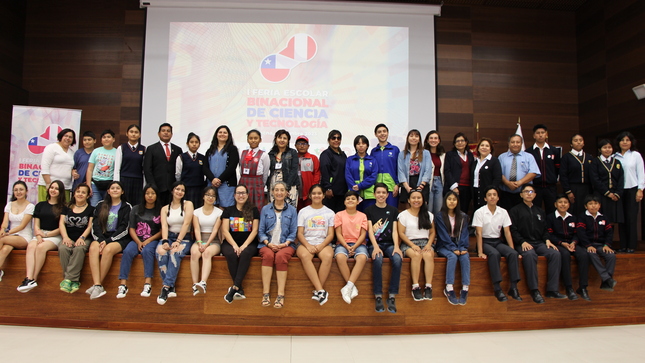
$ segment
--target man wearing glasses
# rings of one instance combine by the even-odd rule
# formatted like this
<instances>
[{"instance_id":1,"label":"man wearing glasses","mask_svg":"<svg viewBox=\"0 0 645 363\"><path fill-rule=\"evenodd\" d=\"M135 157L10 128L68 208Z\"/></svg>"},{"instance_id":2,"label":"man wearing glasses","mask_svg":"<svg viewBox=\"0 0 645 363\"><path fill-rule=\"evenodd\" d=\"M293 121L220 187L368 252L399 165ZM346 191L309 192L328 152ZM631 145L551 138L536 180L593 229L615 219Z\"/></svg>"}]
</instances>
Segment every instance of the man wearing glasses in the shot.
<instances>
[{"instance_id":1,"label":"man wearing glasses","mask_svg":"<svg viewBox=\"0 0 645 363\"><path fill-rule=\"evenodd\" d=\"M523 140L520 135L514 134L509 139L509 150L498 157L502 170L502 185L499 187L501 192L499 205L509 211L513 207L522 202L519 195L521 186L527 184L532 183L533 179L541 175L534 156L528 152L522 150Z\"/></svg>"},{"instance_id":2,"label":"man wearing glasses","mask_svg":"<svg viewBox=\"0 0 645 363\"><path fill-rule=\"evenodd\" d=\"M520 195L522 202L511 209L509 213L512 223L510 227L511 233L515 246L522 258L527 284L534 302L540 304L545 302L538 288L537 265L538 256L546 256L547 262L548 278L546 296L550 298L563 299L567 297L559 292L559 277L561 270L561 263L560 254L557 248L549 239L547 228L545 211L533 204L536 195L534 187L528 183L521 187Z\"/></svg>"}]
</instances>

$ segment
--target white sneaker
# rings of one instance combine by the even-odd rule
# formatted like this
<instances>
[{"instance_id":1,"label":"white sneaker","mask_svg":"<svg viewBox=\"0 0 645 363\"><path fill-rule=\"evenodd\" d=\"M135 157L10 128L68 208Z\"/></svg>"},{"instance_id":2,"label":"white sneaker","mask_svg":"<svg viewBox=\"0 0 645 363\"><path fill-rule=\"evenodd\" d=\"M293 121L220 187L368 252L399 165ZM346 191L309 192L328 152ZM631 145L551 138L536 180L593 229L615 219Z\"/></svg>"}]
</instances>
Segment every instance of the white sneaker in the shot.
<instances>
[{"instance_id":1,"label":"white sneaker","mask_svg":"<svg viewBox=\"0 0 645 363\"><path fill-rule=\"evenodd\" d=\"M25 293L29 291L38 286L37 282L35 280L31 280L27 278L25 278L21 284L21 285L17 287L17 291L24 293Z\"/></svg>"},{"instance_id":2,"label":"white sneaker","mask_svg":"<svg viewBox=\"0 0 645 363\"><path fill-rule=\"evenodd\" d=\"M151 284L145 283L142 291L140 295L143 297L150 297L151 295Z\"/></svg>"},{"instance_id":3,"label":"white sneaker","mask_svg":"<svg viewBox=\"0 0 645 363\"><path fill-rule=\"evenodd\" d=\"M206 291L207 283L203 280L196 284L196 287L202 290L202 294L203 292L205 295Z\"/></svg>"},{"instance_id":4,"label":"white sneaker","mask_svg":"<svg viewBox=\"0 0 645 363\"><path fill-rule=\"evenodd\" d=\"M358 296L358 290L355 285L352 288L352 289L351 293L350 298L353 299Z\"/></svg>"},{"instance_id":5,"label":"white sneaker","mask_svg":"<svg viewBox=\"0 0 645 363\"><path fill-rule=\"evenodd\" d=\"M174 286L172 287L170 287L169 290L168 296L169 298L173 298L177 297L177 294Z\"/></svg>"},{"instance_id":6,"label":"white sneaker","mask_svg":"<svg viewBox=\"0 0 645 363\"><path fill-rule=\"evenodd\" d=\"M350 285L346 285L339 291L341 291L341 295L343 299L346 303L351 304L351 299L352 287L348 286Z\"/></svg>"},{"instance_id":7,"label":"white sneaker","mask_svg":"<svg viewBox=\"0 0 645 363\"><path fill-rule=\"evenodd\" d=\"M128 290L127 286L122 284L118 288L118 292L116 296L117 299L125 298L127 294Z\"/></svg>"},{"instance_id":8,"label":"white sneaker","mask_svg":"<svg viewBox=\"0 0 645 363\"><path fill-rule=\"evenodd\" d=\"M103 287L102 285L95 285L90 297L91 300L96 299L103 296L107 293Z\"/></svg>"},{"instance_id":9,"label":"white sneaker","mask_svg":"<svg viewBox=\"0 0 645 363\"><path fill-rule=\"evenodd\" d=\"M95 285L93 285L91 286L87 289L85 293L89 295L91 295L95 287Z\"/></svg>"}]
</instances>

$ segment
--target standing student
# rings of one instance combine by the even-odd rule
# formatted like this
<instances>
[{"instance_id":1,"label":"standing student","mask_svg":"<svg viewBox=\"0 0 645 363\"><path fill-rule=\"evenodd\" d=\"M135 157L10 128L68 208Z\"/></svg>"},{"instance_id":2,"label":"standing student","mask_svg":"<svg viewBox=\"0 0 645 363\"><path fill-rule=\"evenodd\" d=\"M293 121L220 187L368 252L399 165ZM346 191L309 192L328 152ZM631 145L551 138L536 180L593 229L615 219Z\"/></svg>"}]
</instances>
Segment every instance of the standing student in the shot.
<instances>
[{"instance_id":1,"label":"standing student","mask_svg":"<svg viewBox=\"0 0 645 363\"><path fill-rule=\"evenodd\" d=\"M490 186L495 187L498 191L502 180L502 174L501 165L497 157L493 156L494 149L492 140L488 138L481 138L477 147L478 156L473 163L471 175L473 179L472 184L473 188L474 210L477 210L483 206L487 206L486 193Z\"/></svg>"},{"instance_id":2,"label":"standing student","mask_svg":"<svg viewBox=\"0 0 645 363\"><path fill-rule=\"evenodd\" d=\"M206 294L207 280L212 268L212 258L220 254L221 248L221 241L219 237L221 229L221 221L222 209L215 207L216 197L216 189L212 186L208 186L202 191L203 206L195 210L193 217L193 227L196 240L191 249L191 275L193 282L193 295L197 295L200 291ZM199 263L200 257L202 260L202 272L200 277L199 270Z\"/></svg>"},{"instance_id":3,"label":"standing student","mask_svg":"<svg viewBox=\"0 0 645 363\"><path fill-rule=\"evenodd\" d=\"M79 148L74 154L74 163L72 172L73 180L73 189L75 190L78 185L82 183L89 183L86 179L87 169L91 154L94 149L96 141L96 135L91 131L85 131L82 136L82 140L83 148Z\"/></svg>"},{"instance_id":4,"label":"standing student","mask_svg":"<svg viewBox=\"0 0 645 363\"><path fill-rule=\"evenodd\" d=\"M44 149L41 155L41 165L40 176L38 182L38 198L39 202L47 200L49 195L49 187L54 180L60 180L64 186L64 190L61 190L69 200L69 191L72 189L73 181L74 151L70 148L76 144L76 135L74 130L67 128L59 132L57 136L57 142L47 145Z\"/></svg>"},{"instance_id":5,"label":"standing student","mask_svg":"<svg viewBox=\"0 0 645 363\"><path fill-rule=\"evenodd\" d=\"M427 201L429 196L430 184L432 180L432 160L429 151L423 148L421 142L421 136L419 130L413 129L408 132L406 139L406 143L403 152L399 153L398 162L398 178L401 184L400 202L407 203L411 190L419 188Z\"/></svg>"},{"instance_id":6,"label":"standing student","mask_svg":"<svg viewBox=\"0 0 645 363\"><path fill-rule=\"evenodd\" d=\"M384 124L379 124L374 128L374 133L378 140L378 144L371 150L370 154L375 160L379 168L376 182L380 182L386 184L388 188L387 204L397 208L399 203L398 197L399 191L398 164L400 151L398 147L392 144L388 141L389 135L389 128Z\"/></svg>"},{"instance_id":7,"label":"standing student","mask_svg":"<svg viewBox=\"0 0 645 363\"><path fill-rule=\"evenodd\" d=\"M176 180L175 171L176 173L176 160L182 154L182 149L178 146L171 143L173 132L172 126L168 123L164 123L159 126L158 132L159 142L149 145L144 156L144 163L143 165L144 175L147 182L155 185L158 191L158 197L161 201L162 205L169 203L171 196L172 186Z\"/></svg>"},{"instance_id":8,"label":"standing student","mask_svg":"<svg viewBox=\"0 0 645 363\"><path fill-rule=\"evenodd\" d=\"M138 254L142 255L144 270L144 283L142 291L140 295L143 297L150 297L152 287L151 285L154 272L155 256L155 252L159 241L161 237L161 203L156 188L153 184L147 184L143 189L143 200L137 205L132 208L129 219L129 235L131 240L124 249L121 261L119 274L120 284L116 298L124 298L128 291L127 282L130 272L132 263L134 259Z\"/></svg>"},{"instance_id":9,"label":"standing student","mask_svg":"<svg viewBox=\"0 0 645 363\"><path fill-rule=\"evenodd\" d=\"M172 201L161 209L161 233L162 241L157 245L156 254L160 274L163 284L160 294L157 299L157 304L164 305L169 297L177 297L175 284L183 257L188 254L193 243L190 234L190 230L193 219L193 206L192 202L185 200L185 185L180 181L176 181L172 187Z\"/></svg>"},{"instance_id":10,"label":"standing student","mask_svg":"<svg viewBox=\"0 0 645 363\"><path fill-rule=\"evenodd\" d=\"M127 127L126 134L128 138L127 142L118 146L116 150L114 180L119 181L124 185L126 200L132 203L138 203L143 200L143 161L146 148L140 142L141 131L138 125L133 124Z\"/></svg>"},{"instance_id":11,"label":"standing student","mask_svg":"<svg viewBox=\"0 0 645 363\"><path fill-rule=\"evenodd\" d=\"M472 224L476 230L478 257L487 260L495 296L499 302L503 302L507 301L507 297L503 292L500 284L502 280L502 276L500 266L501 256L505 257L508 270L510 285L508 293L515 300L522 301L516 284L520 281L519 264L519 253L514 249L514 245L510 229L512 223L507 211L497 205L499 198L499 193L496 187L491 186L486 188L480 188L485 196L486 205L481 207L475 211ZM501 240L502 230L506 241Z\"/></svg>"},{"instance_id":12,"label":"standing student","mask_svg":"<svg viewBox=\"0 0 645 363\"><path fill-rule=\"evenodd\" d=\"M619 230L621 246L620 252L634 253L637 247L637 231L639 204L643 197L643 189L645 189L645 169L642 155L636 150L636 140L633 134L627 130L619 134L616 139L618 150L615 154L615 158L620 161L623 168L624 176L624 188L622 197L623 205L623 212L625 219L624 223L619 224Z\"/></svg>"},{"instance_id":13,"label":"standing student","mask_svg":"<svg viewBox=\"0 0 645 363\"><path fill-rule=\"evenodd\" d=\"M274 303L274 308L282 308L284 304L288 262L296 251L297 219L297 209L286 202L288 188L286 183L282 181L276 181L271 191L274 199L272 203L266 205L262 208L258 232L259 242L258 248L262 261L262 277L263 291L262 306L266 307L270 305L270 288L274 265L276 270L277 290L277 297Z\"/></svg>"},{"instance_id":14,"label":"standing student","mask_svg":"<svg viewBox=\"0 0 645 363\"><path fill-rule=\"evenodd\" d=\"M354 146L356 154L351 156L346 160L345 169L345 176L348 189L359 193L361 200L358 207L358 211L363 211L368 207L375 204L374 191L374 185L376 181L378 173L378 165L373 157L367 154L369 146L369 142L366 136L362 135L357 135L354 140Z\"/></svg>"},{"instance_id":15,"label":"standing student","mask_svg":"<svg viewBox=\"0 0 645 363\"><path fill-rule=\"evenodd\" d=\"M534 204L535 191L532 185L526 184L521 187L520 194L523 202L512 208L509 213L512 222L511 232L515 246L522 258L527 284L534 302L540 304L545 302L538 288L537 263L538 256L546 256L548 276L546 296L550 298L565 299L565 295L559 293L559 277L561 269L561 259L557 248L550 240L546 224L546 216L543 210Z\"/></svg>"},{"instance_id":16,"label":"standing student","mask_svg":"<svg viewBox=\"0 0 645 363\"><path fill-rule=\"evenodd\" d=\"M440 214L436 217L437 237L437 253L441 256L447 258L446 267L446 287L443 294L447 297L449 303L453 305L466 305L470 281L470 260L468 252L469 239L468 226L468 217L459 206L460 200L458 195L453 191L449 191L445 196L443 205ZM459 298L457 298L454 290L455 273L457 262L459 262L461 269L462 288L460 292Z\"/></svg>"},{"instance_id":17,"label":"standing student","mask_svg":"<svg viewBox=\"0 0 645 363\"><path fill-rule=\"evenodd\" d=\"M383 260L386 256L389 259L392 266L388 290L388 297L386 300L387 308L390 313L396 313L397 311L395 299L399 292L401 270L403 254L401 250L397 225L398 209L386 203L389 196L389 189L387 185L379 182L375 184L374 192L376 200L376 204L369 207L365 211L368 222L368 237L371 243L368 249L372 262L373 291L375 298L375 312L383 312L385 308L383 301L383 274L382 270Z\"/></svg>"},{"instance_id":18,"label":"standing student","mask_svg":"<svg viewBox=\"0 0 645 363\"><path fill-rule=\"evenodd\" d=\"M180 155L176 163L176 178L184 183L186 188L186 195L184 199L192 202L194 207L197 208L201 206L203 200L202 193L206 185L205 178L206 163L205 156L197 151L201 144L200 137L191 131L187 138L187 143L188 151Z\"/></svg>"},{"instance_id":19,"label":"standing student","mask_svg":"<svg viewBox=\"0 0 645 363\"><path fill-rule=\"evenodd\" d=\"M592 163L590 171L590 175L594 192L601 196L602 213L609 223L624 223L625 219L623 206L624 178L624 169L620 161L614 155L612 143L607 139L601 139L598 144L599 156Z\"/></svg>"},{"instance_id":20,"label":"standing student","mask_svg":"<svg viewBox=\"0 0 645 363\"><path fill-rule=\"evenodd\" d=\"M85 292L90 295L90 299L94 299L104 296L106 292L102 284L111 266L114 255L121 252L130 241L130 237L128 233L130 212L131 208L130 204L123 200L124 191L121 183L116 181L111 181L107 189L107 193L104 199L96 206L93 220L92 231L93 242L91 242L89 250L89 259L93 285Z\"/></svg>"},{"instance_id":21,"label":"standing student","mask_svg":"<svg viewBox=\"0 0 645 363\"><path fill-rule=\"evenodd\" d=\"M352 299L358 295L358 290L355 285L364 267L369 255L366 247L364 243L366 238L367 224L367 219L365 214L357 210L358 199L359 197L357 192L351 190L346 192L345 199L345 210L336 213L334 221L334 226L336 234L337 242L335 250L335 256L339 270L346 284L341 290L341 294L343 299L346 303L351 304ZM350 271L347 260L353 256L355 260L354 268Z\"/></svg>"},{"instance_id":22,"label":"standing student","mask_svg":"<svg viewBox=\"0 0 645 363\"><path fill-rule=\"evenodd\" d=\"M533 180L533 184L536 192L535 204L542 208L542 204L544 204L544 208L547 214L551 214L555 212L555 203L557 191L556 189L561 161L561 149L551 146L547 143L548 135L548 130L546 125L542 124L538 124L533 127L533 137L536 143L531 147L526 150L533 155L540 171L540 175Z\"/></svg>"},{"instance_id":23,"label":"standing student","mask_svg":"<svg viewBox=\"0 0 645 363\"><path fill-rule=\"evenodd\" d=\"M33 217L34 222L33 239L29 242L25 256L26 264L26 277L17 289L20 292L25 293L38 286L37 281L38 275L44 264L48 251L56 250L62 239L59 228L60 217L66 205L64 185L60 180L53 180L48 188L46 201L40 202L35 206Z\"/></svg>"},{"instance_id":24,"label":"standing student","mask_svg":"<svg viewBox=\"0 0 645 363\"><path fill-rule=\"evenodd\" d=\"M325 205L336 213L344 209L344 204L345 194L347 190L347 186L345 176L345 166L347 157L345 153L340 147L342 136L341 132L337 130L331 130L328 135L328 140L329 147L322 152L320 156L321 184L325 191L325 198L323 202Z\"/></svg>"},{"instance_id":25,"label":"standing student","mask_svg":"<svg viewBox=\"0 0 645 363\"><path fill-rule=\"evenodd\" d=\"M269 151L270 167L270 173L267 186L268 188L270 201L274 201L271 193L276 182L283 181L287 186L287 202L295 207L297 206L298 198L299 179L298 174L299 166L298 164L299 160L297 151L289 147L290 135L288 131L281 129L275 133L273 148Z\"/></svg>"},{"instance_id":26,"label":"standing student","mask_svg":"<svg viewBox=\"0 0 645 363\"><path fill-rule=\"evenodd\" d=\"M589 258L586 249L580 246L578 242L577 229L577 218L568 212L570 206L569 201L566 195L563 194L558 196L555 203L556 212L547 214L547 226L551 241L556 245L560 253L562 262L561 271L562 280L565 287L567 297L571 300L577 300L578 296L574 290L571 273L571 258L574 254L577 263L579 276L579 287L577 291L585 300L590 300L587 289L588 283Z\"/></svg>"},{"instance_id":27,"label":"standing student","mask_svg":"<svg viewBox=\"0 0 645 363\"><path fill-rule=\"evenodd\" d=\"M32 224L31 223L34 212L35 206L26 199L28 189L25 182L19 180L14 183L12 187L13 193L11 199L5 207L3 219L0 232L0 282L4 273L3 269L6 258L14 248L21 249L26 249L33 236Z\"/></svg>"},{"instance_id":28,"label":"standing student","mask_svg":"<svg viewBox=\"0 0 645 363\"><path fill-rule=\"evenodd\" d=\"M445 178L445 184L448 190L456 193L459 198L461 211L467 214L469 209L472 198L472 166L474 163L474 157L468 146L470 142L464 133L458 132L453 139L453 149L446 153L445 160L444 174Z\"/></svg>"},{"instance_id":29,"label":"standing student","mask_svg":"<svg viewBox=\"0 0 645 363\"><path fill-rule=\"evenodd\" d=\"M312 186L320 183L320 165L318 157L308 152L309 146L309 140L306 136L302 135L296 138L295 147L298 152L299 162L299 172L301 188L297 208L299 210L311 204L311 200L309 200L307 191L309 191Z\"/></svg>"},{"instance_id":30,"label":"standing student","mask_svg":"<svg viewBox=\"0 0 645 363\"><path fill-rule=\"evenodd\" d=\"M502 179L500 201L500 206L510 211L514 206L522 203L520 192L522 186L528 184L532 183L533 179L541 175L540 171L532 154L522 150L523 139L520 135L514 134L508 139L509 150L500 155L498 159L501 165L502 175Z\"/></svg>"},{"instance_id":31,"label":"standing student","mask_svg":"<svg viewBox=\"0 0 645 363\"><path fill-rule=\"evenodd\" d=\"M210 181L211 185L217 189L218 195L219 206L225 208L235 204L234 192L237 185L237 179L236 170L240 161L238 148L235 146L231 132L228 126L222 125L216 129L210 146L205 155L206 169L205 167L206 178Z\"/></svg>"},{"instance_id":32,"label":"standing student","mask_svg":"<svg viewBox=\"0 0 645 363\"><path fill-rule=\"evenodd\" d=\"M243 288L243 281L250 265L251 258L258 253L258 243L257 239L260 215L259 211L251 201L249 197L249 191L245 185L239 184L235 190L235 205L225 208L221 216L222 222L221 226L222 234L224 240L221 247L222 253L226 258L229 272L233 281L233 285L229 288L227 293L224 297L225 301L230 304L235 300L246 299Z\"/></svg>"},{"instance_id":33,"label":"standing student","mask_svg":"<svg viewBox=\"0 0 645 363\"><path fill-rule=\"evenodd\" d=\"M614 251L611 247L613 238L613 229L612 225L599 211L601 207L601 199L596 195L589 195L585 199L586 212L580 216L577 226L577 233L580 243L587 251L591 262L599 274L602 281L600 289L612 291L617 283L613 278L616 263L616 259ZM605 265L602 265L601 258L605 260Z\"/></svg>"},{"instance_id":34,"label":"standing student","mask_svg":"<svg viewBox=\"0 0 645 363\"><path fill-rule=\"evenodd\" d=\"M435 129L426 134L424 144L424 148L430 152L432 164L432 177L427 201L430 212L434 215L438 214L440 211L443 198L443 184L444 177L445 153L444 148L441 144L441 139L439 134Z\"/></svg>"},{"instance_id":35,"label":"standing student","mask_svg":"<svg viewBox=\"0 0 645 363\"><path fill-rule=\"evenodd\" d=\"M422 193L418 190L412 190L409 196L408 202L410 207L398 215L397 228L402 247L401 249L405 256L411 258L410 267L411 271L410 275L412 282L412 295L415 301L428 300L432 300L432 281L434 270L434 261L435 253L433 247L436 234L436 230L434 227L434 217L425 201ZM419 278L421 274L421 263L424 263L425 286L423 290L419 286Z\"/></svg>"},{"instance_id":36,"label":"standing student","mask_svg":"<svg viewBox=\"0 0 645 363\"><path fill-rule=\"evenodd\" d=\"M60 220L59 229L63 240L59 246L59 255L61 266L63 273L63 279L60 284L60 290L67 293L73 293L79 290L81 285L80 280L81 272L90 243L87 239L91 234L92 225L94 212L94 208L89 204L89 197L90 189L87 184L83 183L75 187L69 204L63 211Z\"/></svg>"},{"instance_id":37,"label":"standing student","mask_svg":"<svg viewBox=\"0 0 645 363\"><path fill-rule=\"evenodd\" d=\"M592 156L584 152L584 138L579 134L574 134L571 139L571 151L562 156L559 174L559 179L563 190L567 196L570 203L570 208L569 212L576 217L584 213L584 198L592 192L591 184L590 171L593 158Z\"/></svg>"},{"instance_id":38,"label":"standing student","mask_svg":"<svg viewBox=\"0 0 645 363\"><path fill-rule=\"evenodd\" d=\"M99 201L104 199L113 180L114 176L115 167L116 149L112 146L115 140L113 131L108 129L102 132L101 137L101 142L103 146L98 148L93 151L90 157L86 174L86 180L91 183L91 197L90 202L92 206L97 206Z\"/></svg>"},{"instance_id":39,"label":"standing student","mask_svg":"<svg viewBox=\"0 0 645 363\"><path fill-rule=\"evenodd\" d=\"M270 160L268 154L258 147L262 140L261 133L254 129L247 132L247 141L249 145L249 149L243 151L239 163L240 180L239 184L247 187L249 191L249 199L252 204L261 208L265 205L265 188L270 172Z\"/></svg>"},{"instance_id":40,"label":"standing student","mask_svg":"<svg viewBox=\"0 0 645 363\"><path fill-rule=\"evenodd\" d=\"M302 209L298 214L298 230L297 234L299 245L296 250L297 255L301 262L307 276L313 285L315 290L313 291L312 300L318 301L320 305L326 304L328 297L328 292L324 289L324 285L329 275L333 258L333 250L330 244L334 237L334 221L335 215L333 211L322 204L324 197L324 193L322 187L318 184L309 187L309 195L310 205ZM317 256L321 261L319 269L317 272L312 259Z\"/></svg>"}]
</instances>

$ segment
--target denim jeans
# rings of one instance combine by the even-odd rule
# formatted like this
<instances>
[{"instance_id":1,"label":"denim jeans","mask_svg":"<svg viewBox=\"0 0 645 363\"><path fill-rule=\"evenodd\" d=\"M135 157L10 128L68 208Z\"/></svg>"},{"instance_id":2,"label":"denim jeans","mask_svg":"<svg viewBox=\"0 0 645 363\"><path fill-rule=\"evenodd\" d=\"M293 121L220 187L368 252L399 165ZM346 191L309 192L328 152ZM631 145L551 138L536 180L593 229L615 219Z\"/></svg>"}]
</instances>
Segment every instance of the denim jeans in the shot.
<instances>
[{"instance_id":1,"label":"denim jeans","mask_svg":"<svg viewBox=\"0 0 645 363\"><path fill-rule=\"evenodd\" d=\"M383 257L387 257L390 261L392 266L389 286L388 290L389 294L395 295L399 293L400 279L402 264L402 258L399 254L393 255L394 245L392 244L379 244L379 248L382 250L383 254L376 257L372 262L373 286L373 291L375 295L382 295L383 284L382 271ZM371 256L374 249L371 244L369 247L369 255Z\"/></svg>"},{"instance_id":2,"label":"denim jeans","mask_svg":"<svg viewBox=\"0 0 645 363\"><path fill-rule=\"evenodd\" d=\"M102 200L104 199L107 192L108 191L100 191L96 186L94 183L91 183L92 192L92 196L90 198L90 204L94 207Z\"/></svg>"},{"instance_id":3,"label":"denim jeans","mask_svg":"<svg viewBox=\"0 0 645 363\"><path fill-rule=\"evenodd\" d=\"M437 252L441 256L447 258L446 269L446 284L454 284L455 277L455 273L457 261L459 261L461 269L461 275L462 285L470 285L470 261L468 253L458 256L448 249L442 246Z\"/></svg>"},{"instance_id":4,"label":"denim jeans","mask_svg":"<svg viewBox=\"0 0 645 363\"><path fill-rule=\"evenodd\" d=\"M161 254L157 251L156 254L160 275L163 281L164 286L174 287L174 286L183 257L189 253L193 242L190 240L189 236L185 236L183 240L180 243L181 248L178 252L164 251L167 253ZM169 240L171 244L176 240L178 235L177 233L169 232Z\"/></svg>"},{"instance_id":5,"label":"denim jeans","mask_svg":"<svg viewBox=\"0 0 645 363\"><path fill-rule=\"evenodd\" d=\"M428 210L434 215L432 216L437 216L440 212L443 202L443 186L441 176L434 176L431 181L431 183L428 200Z\"/></svg>"},{"instance_id":6,"label":"denim jeans","mask_svg":"<svg viewBox=\"0 0 645 363\"><path fill-rule=\"evenodd\" d=\"M141 252L139 251L137 243L133 241L131 241L122 252L122 257L121 261L119 279L128 280L133 260L139 253L142 255L144 266L144 278L152 278L154 273L155 253L159 241L153 241L144 246Z\"/></svg>"}]
</instances>

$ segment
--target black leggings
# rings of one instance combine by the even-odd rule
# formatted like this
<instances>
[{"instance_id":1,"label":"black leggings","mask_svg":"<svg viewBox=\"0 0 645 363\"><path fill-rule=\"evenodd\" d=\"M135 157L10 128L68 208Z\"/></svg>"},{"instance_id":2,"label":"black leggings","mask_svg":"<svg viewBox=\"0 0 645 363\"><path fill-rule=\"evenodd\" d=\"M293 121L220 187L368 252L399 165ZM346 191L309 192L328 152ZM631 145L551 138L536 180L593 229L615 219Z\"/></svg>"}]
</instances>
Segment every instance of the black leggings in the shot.
<instances>
[{"instance_id":1,"label":"black leggings","mask_svg":"<svg viewBox=\"0 0 645 363\"><path fill-rule=\"evenodd\" d=\"M238 257L233 247L228 242L224 241L221 246L222 253L226 258L229 271L234 285L241 289L244 278L249 268L252 257L258 255L258 242L256 241L252 242L248 247L247 246Z\"/></svg>"}]
</instances>

